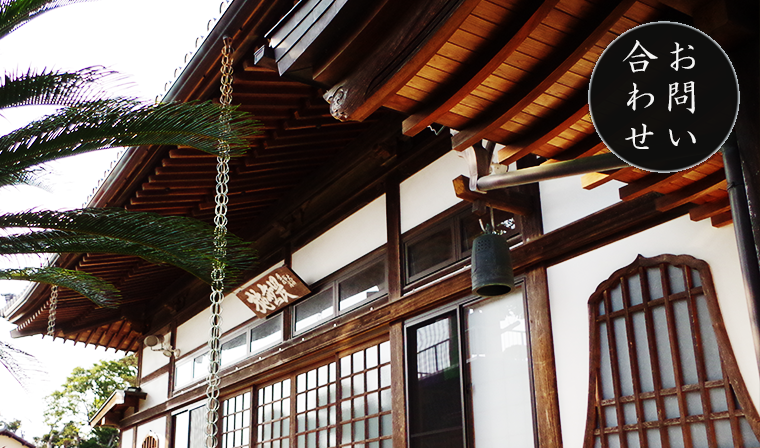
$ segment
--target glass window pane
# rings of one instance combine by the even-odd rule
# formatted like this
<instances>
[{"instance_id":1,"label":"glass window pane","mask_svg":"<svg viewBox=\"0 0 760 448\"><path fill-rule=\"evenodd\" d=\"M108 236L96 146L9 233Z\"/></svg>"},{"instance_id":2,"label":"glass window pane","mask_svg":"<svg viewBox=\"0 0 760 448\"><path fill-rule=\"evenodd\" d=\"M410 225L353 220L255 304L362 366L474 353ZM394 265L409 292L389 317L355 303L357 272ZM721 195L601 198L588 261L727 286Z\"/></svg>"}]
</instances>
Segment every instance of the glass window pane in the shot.
<instances>
[{"instance_id":1,"label":"glass window pane","mask_svg":"<svg viewBox=\"0 0 760 448\"><path fill-rule=\"evenodd\" d=\"M442 267L455 261L454 248L451 227L447 226L415 242L411 243L406 246L406 253L409 278L428 273L436 268Z\"/></svg>"},{"instance_id":2,"label":"glass window pane","mask_svg":"<svg viewBox=\"0 0 760 448\"><path fill-rule=\"evenodd\" d=\"M193 379L203 378L207 375L208 371L208 353L196 357L193 361Z\"/></svg>"},{"instance_id":3,"label":"glass window pane","mask_svg":"<svg viewBox=\"0 0 760 448\"><path fill-rule=\"evenodd\" d=\"M175 387L183 385L192 381L193 377L193 362L185 362L187 363L180 364L176 367L175 382Z\"/></svg>"},{"instance_id":4,"label":"glass window pane","mask_svg":"<svg viewBox=\"0 0 760 448\"><path fill-rule=\"evenodd\" d=\"M317 325L322 322L326 321L334 315L333 296L332 288L329 288L295 305L294 309L295 315L295 333L304 331Z\"/></svg>"},{"instance_id":5,"label":"glass window pane","mask_svg":"<svg viewBox=\"0 0 760 448\"><path fill-rule=\"evenodd\" d=\"M483 233L478 216L469 213L460 220L461 236L461 252L470 252L474 239ZM498 209L494 209L495 232L503 236L509 240L518 234L516 222L512 214ZM489 216L483 219L484 224L491 221Z\"/></svg>"},{"instance_id":6,"label":"glass window pane","mask_svg":"<svg viewBox=\"0 0 760 448\"><path fill-rule=\"evenodd\" d=\"M174 436L175 448L189 448L189 424L190 426L189 417L189 412L186 411L176 415L174 418Z\"/></svg>"},{"instance_id":7,"label":"glass window pane","mask_svg":"<svg viewBox=\"0 0 760 448\"><path fill-rule=\"evenodd\" d=\"M250 350L251 354L258 353L266 349L278 344L283 341L282 326L282 313L265 321L251 330L251 337Z\"/></svg>"},{"instance_id":8,"label":"glass window pane","mask_svg":"<svg viewBox=\"0 0 760 448\"><path fill-rule=\"evenodd\" d=\"M467 358L472 387L472 405L475 443L479 447L503 447L505 433L510 435L510 446L534 446L534 442L527 329L522 288L518 287L507 295L483 300L464 308Z\"/></svg>"},{"instance_id":9,"label":"glass window pane","mask_svg":"<svg viewBox=\"0 0 760 448\"><path fill-rule=\"evenodd\" d=\"M385 261L379 261L347 279L340 282L339 287L339 309L342 311L368 300L385 291L386 287L385 281L386 277L385 272Z\"/></svg>"},{"instance_id":10,"label":"glass window pane","mask_svg":"<svg viewBox=\"0 0 760 448\"><path fill-rule=\"evenodd\" d=\"M244 333L239 335L231 340L226 342L221 345L221 365L226 366L230 365L234 362L246 356L246 334Z\"/></svg>"},{"instance_id":11,"label":"glass window pane","mask_svg":"<svg viewBox=\"0 0 760 448\"><path fill-rule=\"evenodd\" d=\"M408 345L407 361L409 368L409 403L410 447L444 446L451 447L464 446L463 431L461 376L459 365L458 348L459 344L456 313L450 313L407 329Z\"/></svg>"}]
</instances>

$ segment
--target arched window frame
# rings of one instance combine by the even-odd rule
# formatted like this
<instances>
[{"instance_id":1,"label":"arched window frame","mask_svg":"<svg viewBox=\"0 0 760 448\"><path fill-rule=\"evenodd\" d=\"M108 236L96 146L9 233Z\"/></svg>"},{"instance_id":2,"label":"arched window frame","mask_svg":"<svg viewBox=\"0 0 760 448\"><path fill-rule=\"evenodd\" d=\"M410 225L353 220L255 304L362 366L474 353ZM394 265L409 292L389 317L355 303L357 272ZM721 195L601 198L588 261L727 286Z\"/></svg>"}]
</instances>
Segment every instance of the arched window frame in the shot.
<instances>
[{"instance_id":1,"label":"arched window frame","mask_svg":"<svg viewBox=\"0 0 760 448\"><path fill-rule=\"evenodd\" d=\"M632 264L617 271L600 284L589 300L590 355L588 412L584 447L633 446L648 447L646 430L657 429L662 447L671 447L667 427L681 426L683 441L676 444L690 448L695 446L688 428L691 424L705 422L704 412L700 415L687 415L686 391L698 389L703 406L711 403L707 383L714 388L716 381L706 381L704 353L699 319L709 318L718 348L723 384L716 387L724 387L728 411L719 413L710 412L706 426L708 446L716 446L715 420L729 419L734 443L741 439L740 419L745 418L755 436L760 438L760 419L741 376L725 328L708 264L691 256L667 254L652 258L638 257ZM657 349L652 310L659 305L664 307L676 388L666 389L662 388L658 354L650 358L654 390L642 392L640 380L642 366L638 366L636 339L628 336L635 333L631 316L638 312L644 312L648 356ZM678 338L675 329L673 302L686 299L697 374L699 378L698 384L684 384ZM622 346L616 339L615 331L600 330L603 323L605 329L613 328L612 319L623 317L634 395L622 395L617 348ZM601 369L602 333L606 336L614 399L603 398ZM651 298L647 269L659 268L663 298ZM679 412L678 418L666 418L663 402L663 395L673 395L671 389L675 389ZM682 272L685 290L677 293L671 291L670 266ZM643 401L653 394L657 409L657 421L644 419ZM632 307L628 280L637 276L640 283L641 303ZM623 407L628 401L635 405L636 423L620 425L625 419ZM610 428L605 425L605 406L614 406L616 425ZM623 297L618 310L612 308L610 293L619 286ZM697 313L695 299L704 294L708 316ZM638 432L638 443L628 444L628 435ZM618 443L610 444L608 438L609 434L619 434Z\"/></svg>"}]
</instances>

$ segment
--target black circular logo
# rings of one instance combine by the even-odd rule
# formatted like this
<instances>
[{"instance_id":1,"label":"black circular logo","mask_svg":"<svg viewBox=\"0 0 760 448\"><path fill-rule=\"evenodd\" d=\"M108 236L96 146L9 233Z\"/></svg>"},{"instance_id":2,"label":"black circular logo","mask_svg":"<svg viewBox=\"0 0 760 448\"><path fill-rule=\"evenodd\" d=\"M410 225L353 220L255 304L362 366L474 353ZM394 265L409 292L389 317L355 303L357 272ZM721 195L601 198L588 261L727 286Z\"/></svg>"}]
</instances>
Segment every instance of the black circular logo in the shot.
<instances>
[{"instance_id":1,"label":"black circular logo","mask_svg":"<svg viewBox=\"0 0 760 448\"><path fill-rule=\"evenodd\" d=\"M619 36L606 48L595 65L589 88L589 106L592 120L598 134L611 151L626 162L641 169L658 172L671 172L693 167L713 155L725 141L733 127L738 112L739 96L738 82L732 65L720 46L704 33L690 26L669 22L656 22L636 27Z\"/></svg>"}]
</instances>

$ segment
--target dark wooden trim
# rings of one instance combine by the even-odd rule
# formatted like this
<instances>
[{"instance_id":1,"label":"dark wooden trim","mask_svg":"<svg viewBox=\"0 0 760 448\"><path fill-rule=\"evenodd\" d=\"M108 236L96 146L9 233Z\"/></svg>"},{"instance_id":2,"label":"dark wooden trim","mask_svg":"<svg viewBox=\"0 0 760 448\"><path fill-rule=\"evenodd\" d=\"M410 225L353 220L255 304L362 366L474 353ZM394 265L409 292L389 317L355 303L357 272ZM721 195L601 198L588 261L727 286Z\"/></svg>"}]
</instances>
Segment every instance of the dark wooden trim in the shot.
<instances>
[{"instance_id":1,"label":"dark wooden trim","mask_svg":"<svg viewBox=\"0 0 760 448\"><path fill-rule=\"evenodd\" d=\"M681 189L657 199L656 204L657 210L662 211L666 211L685 204L695 199L710 193L726 184L725 171L721 169Z\"/></svg>"},{"instance_id":2,"label":"dark wooden trim","mask_svg":"<svg viewBox=\"0 0 760 448\"><path fill-rule=\"evenodd\" d=\"M386 99L393 95L415 75L435 54L457 30L475 7L479 4L481 0L426 0L428 1L396 2L396 8L403 7L403 14L394 16L395 23L389 23L396 28L377 47L371 54L364 58L356 70L349 74L347 79L337 84L326 93L325 97L331 104L331 112L334 117L341 120L362 121L383 105Z\"/></svg>"},{"instance_id":3,"label":"dark wooden trim","mask_svg":"<svg viewBox=\"0 0 760 448\"><path fill-rule=\"evenodd\" d=\"M528 271L525 276L525 291L527 299L527 308L529 320L534 397L536 409L536 419L538 446L562 448L562 439L555 358L546 268L541 266Z\"/></svg>"},{"instance_id":4,"label":"dark wooden trim","mask_svg":"<svg viewBox=\"0 0 760 448\"><path fill-rule=\"evenodd\" d=\"M167 364L145 376L141 378L141 383L145 382L149 382L155 379L164 374L168 373L171 375L172 368L171 364Z\"/></svg>"},{"instance_id":5,"label":"dark wooden trim","mask_svg":"<svg viewBox=\"0 0 760 448\"><path fill-rule=\"evenodd\" d=\"M403 276L402 273L402 264L400 202L400 184L395 176L390 176L386 183L386 214L387 236L387 269L388 275L387 279L388 283L387 288L390 301L398 300L402 295Z\"/></svg>"},{"instance_id":6,"label":"dark wooden trim","mask_svg":"<svg viewBox=\"0 0 760 448\"><path fill-rule=\"evenodd\" d=\"M486 205L496 209L520 215L527 215L532 213L533 209L530 204L530 199L526 196L512 189L505 189L489 191L485 193L481 193L470 190L469 184L470 179L463 174L453 180L453 184L456 196L461 199L470 202L483 201Z\"/></svg>"},{"instance_id":7,"label":"dark wooden trim","mask_svg":"<svg viewBox=\"0 0 760 448\"><path fill-rule=\"evenodd\" d=\"M405 353L404 328L403 321L398 321L390 325L389 337L391 346L391 367L392 383L391 388L393 417L392 415L393 439L392 445L397 448L406 448L407 444L407 424L406 395L405 362Z\"/></svg>"},{"instance_id":8,"label":"dark wooden trim","mask_svg":"<svg viewBox=\"0 0 760 448\"><path fill-rule=\"evenodd\" d=\"M167 397L171 397L174 389L174 385L176 370L175 370L177 358L173 354L169 360L168 368L169 366L169 375L167 387L168 387L167 393ZM170 334L170 339L171 347L177 347L177 329L176 324L172 324Z\"/></svg>"},{"instance_id":9,"label":"dark wooden trim","mask_svg":"<svg viewBox=\"0 0 760 448\"><path fill-rule=\"evenodd\" d=\"M461 131L452 138L452 148L461 151L479 141L492 131L500 127L520 112L542 94L586 54L589 48L598 42L632 5L635 0L625 0L619 3L614 2L606 5L598 14L597 23L594 27L581 27L582 31L568 40L566 46L551 58L552 63L547 64L544 69L536 71L529 79L532 80L520 86L508 95L508 99L497 104L479 117L477 123Z\"/></svg>"},{"instance_id":10,"label":"dark wooden trim","mask_svg":"<svg viewBox=\"0 0 760 448\"><path fill-rule=\"evenodd\" d=\"M137 364L138 370L136 378L136 386L138 387L141 385L142 381L142 373L143 353L144 347L142 343L141 342L139 350L138 350L136 354L137 356Z\"/></svg>"},{"instance_id":11,"label":"dark wooden trim","mask_svg":"<svg viewBox=\"0 0 760 448\"><path fill-rule=\"evenodd\" d=\"M689 170L683 170L675 173L651 173L624 186L619 189L619 196L621 200L626 201L631 200L653 191L660 186L666 185L675 180L682 178Z\"/></svg>"},{"instance_id":12,"label":"dark wooden trim","mask_svg":"<svg viewBox=\"0 0 760 448\"><path fill-rule=\"evenodd\" d=\"M725 212L730 210L730 201L727 195L726 197L718 200L697 206L689 211L690 219L693 221L699 221Z\"/></svg>"},{"instance_id":13,"label":"dark wooden trim","mask_svg":"<svg viewBox=\"0 0 760 448\"><path fill-rule=\"evenodd\" d=\"M453 275L444 281L419 288L403 296L401 300L368 305L330 321L335 325L325 325L303 335L285 342L261 359L250 359L222 378L222 390L239 383L250 384L271 379L282 373L281 367L291 369L306 359L312 361L326 350L334 350L342 344L349 346L358 339L377 337L379 332L387 332L388 325L470 295L471 283L469 271L464 271ZM653 196L648 195L636 200L620 203L542 236L534 237L512 251L514 269L517 276L541 264L547 267L679 216L687 212L679 208L665 213L656 212L652 202ZM123 420L122 426L135 424L167 410L178 408L198 399L203 396L205 388L200 385L184 391L164 403Z\"/></svg>"}]
</instances>

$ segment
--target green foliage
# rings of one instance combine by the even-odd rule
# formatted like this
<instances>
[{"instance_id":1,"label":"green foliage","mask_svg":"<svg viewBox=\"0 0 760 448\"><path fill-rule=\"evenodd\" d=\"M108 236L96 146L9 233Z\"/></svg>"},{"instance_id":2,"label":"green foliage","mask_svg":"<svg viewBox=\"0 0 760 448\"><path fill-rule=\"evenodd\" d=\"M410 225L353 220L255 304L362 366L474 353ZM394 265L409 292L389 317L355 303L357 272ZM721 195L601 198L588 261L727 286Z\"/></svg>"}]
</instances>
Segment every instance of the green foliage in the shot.
<instances>
[{"instance_id":1,"label":"green foliage","mask_svg":"<svg viewBox=\"0 0 760 448\"><path fill-rule=\"evenodd\" d=\"M15 420L8 420L0 419L0 430L8 430L14 433L16 433L20 427L21 425L21 421L17 419Z\"/></svg>"},{"instance_id":2,"label":"green foliage","mask_svg":"<svg viewBox=\"0 0 760 448\"><path fill-rule=\"evenodd\" d=\"M101 149L121 146L168 145L190 146L214 154L228 147L231 154L240 154L248 148L247 139L258 132L258 125L245 114L234 109L223 109L214 103L150 104L131 98L109 96L104 83L120 79L115 73L94 66L77 71L31 70L6 73L0 83L0 110L29 105L49 105L60 107L57 111L0 137L0 186L38 183L38 175L44 171L40 164L65 157ZM137 256L152 262L174 265L209 283L214 262L213 239L214 228L210 225L186 218L166 217L148 213L130 213L123 210L88 210L57 212L34 211L0 215L0 229L17 228L34 230L26 233L13 232L0 237L0 255L28 253L108 253ZM117 306L120 298L116 288L101 280L72 271L45 268L1 271L0 278L32 280L71 288L104 308ZM78 0L0 0L0 39L44 12ZM254 252L248 245L228 234L226 263L228 267L227 283L232 284L236 272L248 269L254 261Z\"/></svg>"},{"instance_id":3,"label":"green foliage","mask_svg":"<svg viewBox=\"0 0 760 448\"><path fill-rule=\"evenodd\" d=\"M80 367L75 368L62 386L46 398L46 408L43 414L46 423L50 428L50 432L42 437L37 443L42 446L90 448L115 448L118 443L118 432L109 428L88 428L88 421L110 396L114 391L134 385L137 372L137 360L133 354L117 361L101 361L88 370Z\"/></svg>"}]
</instances>

